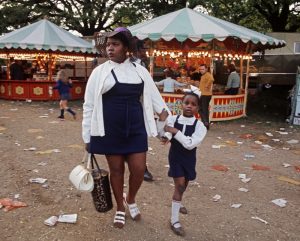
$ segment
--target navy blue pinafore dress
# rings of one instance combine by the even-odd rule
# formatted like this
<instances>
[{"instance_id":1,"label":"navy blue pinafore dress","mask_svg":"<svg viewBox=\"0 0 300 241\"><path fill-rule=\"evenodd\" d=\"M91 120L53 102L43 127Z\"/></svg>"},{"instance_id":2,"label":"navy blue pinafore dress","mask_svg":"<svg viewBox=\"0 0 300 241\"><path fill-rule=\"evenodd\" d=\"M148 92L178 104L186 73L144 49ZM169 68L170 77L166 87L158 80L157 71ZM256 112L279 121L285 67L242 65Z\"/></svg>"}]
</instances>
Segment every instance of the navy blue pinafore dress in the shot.
<instances>
[{"instance_id":1,"label":"navy blue pinafore dress","mask_svg":"<svg viewBox=\"0 0 300 241\"><path fill-rule=\"evenodd\" d=\"M191 150L189 150L183 147L183 145L174 138L172 138L171 142L171 146L169 152L168 159L169 157L169 165L170 167L168 172L168 176L171 177L176 178L181 177L185 177L186 180L194 180L196 177L196 173L195 169L196 165L196 153L197 147L196 147ZM196 119L193 124L194 125L186 125L185 133L182 133L186 136L192 136L192 135L195 131L196 125L198 120ZM174 124L174 127L181 131L183 130L184 125L179 123L178 124L179 115L178 115Z\"/></svg>"},{"instance_id":2,"label":"navy blue pinafore dress","mask_svg":"<svg viewBox=\"0 0 300 241\"><path fill-rule=\"evenodd\" d=\"M140 99L143 92L144 84L143 79L141 84L136 84L120 83L114 71L111 71L116 83L111 89L102 96L103 102L103 112L105 136L91 136L90 149L90 153L109 155L124 155L134 153L146 152L148 149L147 134L144 122L143 109Z\"/></svg>"}]
</instances>

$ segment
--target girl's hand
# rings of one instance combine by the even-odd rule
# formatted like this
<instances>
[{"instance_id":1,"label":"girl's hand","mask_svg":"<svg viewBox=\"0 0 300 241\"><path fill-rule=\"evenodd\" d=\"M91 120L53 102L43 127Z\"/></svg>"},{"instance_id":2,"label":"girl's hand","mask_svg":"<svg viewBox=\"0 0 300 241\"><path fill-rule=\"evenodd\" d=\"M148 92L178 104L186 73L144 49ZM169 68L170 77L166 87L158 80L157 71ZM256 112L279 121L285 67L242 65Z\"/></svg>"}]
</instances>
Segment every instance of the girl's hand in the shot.
<instances>
[{"instance_id":1,"label":"girl's hand","mask_svg":"<svg viewBox=\"0 0 300 241\"><path fill-rule=\"evenodd\" d=\"M169 132L175 135L178 131L179 130L175 128L170 126L165 126L164 128L165 132Z\"/></svg>"},{"instance_id":2,"label":"girl's hand","mask_svg":"<svg viewBox=\"0 0 300 241\"><path fill-rule=\"evenodd\" d=\"M166 137L161 137L160 142L161 140L161 144L166 145L171 141Z\"/></svg>"},{"instance_id":3,"label":"girl's hand","mask_svg":"<svg viewBox=\"0 0 300 241\"><path fill-rule=\"evenodd\" d=\"M159 115L159 121L165 121L166 120L168 116L168 113L164 108L161 113L157 115Z\"/></svg>"},{"instance_id":4,"label":"girl's hand","mask_svg":"<svg viewBox=\"0 0 300 241\"><path fill-rule=\"evenodd\" d=\"M70 79L69 78L69 83L72 84L72 80Z\"/></svg>"}]
</instances>

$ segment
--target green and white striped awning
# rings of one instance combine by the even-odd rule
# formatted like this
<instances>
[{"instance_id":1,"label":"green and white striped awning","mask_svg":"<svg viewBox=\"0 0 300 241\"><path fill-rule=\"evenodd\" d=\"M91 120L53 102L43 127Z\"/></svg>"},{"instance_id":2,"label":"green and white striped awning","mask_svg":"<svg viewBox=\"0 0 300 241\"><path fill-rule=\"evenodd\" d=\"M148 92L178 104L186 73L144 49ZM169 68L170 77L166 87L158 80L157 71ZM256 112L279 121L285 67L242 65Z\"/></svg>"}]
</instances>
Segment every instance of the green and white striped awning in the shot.
<instances>
[{"instance_id":1,"label":"green and white striped awning","mask_svg":"<svg viewBox=\"0 0 300 241\"><path fill-rule=\"evenodd\" d=\"M5 36L0 37L0 49L6 49L11 50L16 49L29 50L48 51L80 53L85 54L85 53L90 54L96 53L96 49L94 48L93 44L78 37L74 35L60 27L45 19L39 21L35 23L14 31L4 35Z\"/></svg>"},{"instance_id":2,"label":"green and white striped awning","mask_svg":"<svg viewBox=\"0 0 300 241\"><path fill-rule=\"evenodd\" d=\"M249 29L211 16L197 12L189 8L185 8L180 10L161 16L139 24L134 25L129 28L133 35L134 36L141 40L149 39L153 41L157 41L161 39L168 41L175 39L182 43L188 39L194 42L203 41L208 42L214 39L221 41L223 41L229 38L239 38L243 43L247 43L250 41L254 44L258 44L267 48L275 48L285 46L285 41L274 38Z\"/></svg>"}]
</instances>

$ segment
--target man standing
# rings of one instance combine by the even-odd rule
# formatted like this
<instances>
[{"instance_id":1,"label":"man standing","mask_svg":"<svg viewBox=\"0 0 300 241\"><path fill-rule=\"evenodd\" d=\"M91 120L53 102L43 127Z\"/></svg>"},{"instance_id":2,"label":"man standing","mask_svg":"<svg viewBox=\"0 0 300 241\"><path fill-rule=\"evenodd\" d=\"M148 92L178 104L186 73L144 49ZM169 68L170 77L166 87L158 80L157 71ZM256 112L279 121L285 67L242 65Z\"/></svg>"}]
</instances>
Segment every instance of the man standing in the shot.
<instances>
[{"instance_id":1,"label":"man standing","mask_svg":"<svg viewBox=\"0 0 300 241\"><path fill-rule=\"evenodd\" d=\"M212 91L213 83L214 79L211 73L207 72L208 70L207 66L205 64L201 64L200 67L200 72L202 76L201 75L199 90L200 88L201 94L200 101L199 112L201 119L208 131L209 128L209 105L212 95Z\"/></svg>"}]
</instances>

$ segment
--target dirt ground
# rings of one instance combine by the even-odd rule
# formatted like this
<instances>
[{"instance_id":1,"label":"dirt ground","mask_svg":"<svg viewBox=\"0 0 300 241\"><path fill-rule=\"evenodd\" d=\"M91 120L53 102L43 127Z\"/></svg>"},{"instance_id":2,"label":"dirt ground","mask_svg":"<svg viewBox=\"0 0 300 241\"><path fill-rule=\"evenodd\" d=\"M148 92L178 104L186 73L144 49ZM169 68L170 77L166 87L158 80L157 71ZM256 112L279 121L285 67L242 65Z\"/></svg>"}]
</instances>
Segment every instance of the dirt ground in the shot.
<instances>
[{"instance_id":1,"label":"dirt ground","mask_svg":"<svg viewBox=\"0 0 300 241\"><path fill-rule=\"evenodd\" d=\"M161 146L158 140L154 138L149 139L149 146L153 149L148 152L147 161L150 170L155 177L155 181L151 183L144 182L136 200L142 212L142 220L137 223L131 220L128 215L126 224L123 230L114 229L112 225L114 210L103 214L95 211L90 193L81 193L75 190L67 177L73 167L80 163L83 155L83 145L81 137L81 102L70 103L78 113L78 120L74 121L68 114L65 121L58 121L58 102L13 102L0 100L0 198L17 198L29 206L6 212L0 209L0 241L37 241L41 240L58 241L67 241L126 240L130 241L175 240L220 241L300 241L299 217L300 203L300 186L277 179L282 176L300 182L300 167L300 143L290 144L285 141L300 140L300 127L292 127L280 120L270 119L263 116L224 122L214 123L197 152L197 178L188 188L183 201L190 213L179 216L187 234L183 238L175 236L169 228L170 206L173 188L171 179L167 177L167 160L168 146ZM53 215L78 213L77 224L58 223L55 227L49 227L44 224L44 220ZM39 177L48 179L46 186L29 182L29 179ZM287 202L286 207L282 208L270 202L283 197ZM229 168L227 172L214 170L213 165L222 165ZM247 183L243 183L238 174L244 174L252 179ZM267 167L271 170L253 170L253 164ZM107 168L104 158L97 156L102 166ZM222 198L214 203L213 198L218 193ZM238 188L247 188L249 192L240 192ZM232 208L231 204L243 204L238 208ZM37 149L33 151L23 151L33 147ZM50 152L57 148L62 152ZM266 132L273 133L272 137L265 134ZM245 155L255 155L251 158L246 158ZM284 168L283 163L292 165ZM261 218L265 223L252 217ZM277 142L271 139L280 139Z\"/></svg>"}]
</instances>

